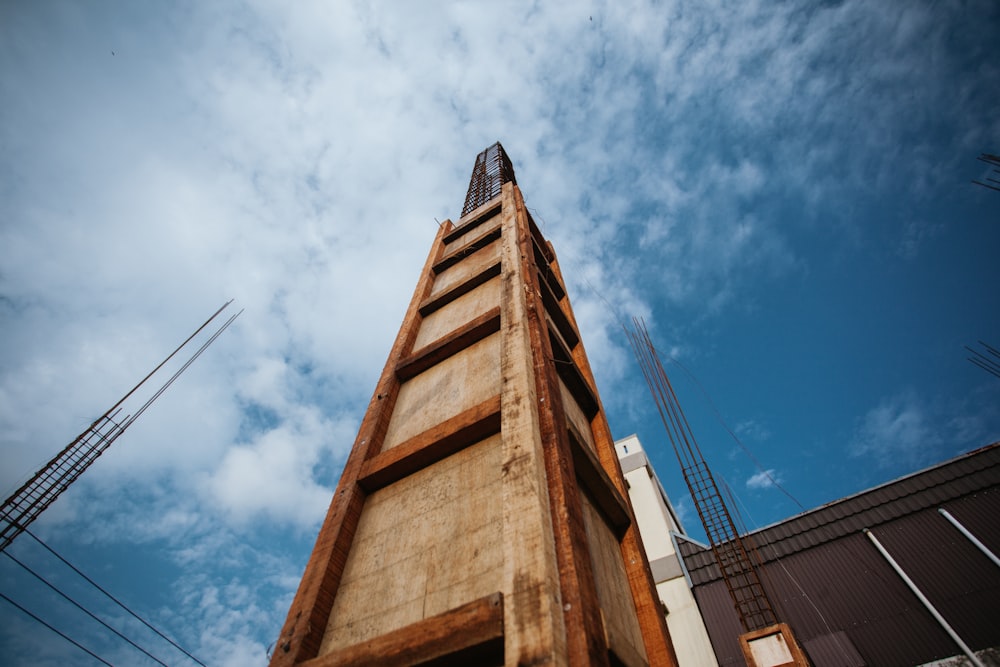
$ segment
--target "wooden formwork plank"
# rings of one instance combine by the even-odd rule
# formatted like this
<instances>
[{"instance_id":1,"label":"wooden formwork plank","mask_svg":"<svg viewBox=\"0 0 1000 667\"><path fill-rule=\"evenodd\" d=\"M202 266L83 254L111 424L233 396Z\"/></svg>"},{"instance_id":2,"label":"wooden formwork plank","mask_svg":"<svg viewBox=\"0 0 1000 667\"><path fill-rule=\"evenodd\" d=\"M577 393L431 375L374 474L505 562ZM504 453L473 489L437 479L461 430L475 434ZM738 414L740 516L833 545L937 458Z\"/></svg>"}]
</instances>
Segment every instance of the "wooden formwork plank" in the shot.
<instances>
[{"instance_id":1,"label":"wooden formwork plank","mask_svg":"<svg viewBox=\"0 0 1000 667\"><path fill-rule=\"evenodd\" d=\"M461 247L449 251L434 265L433 270L435 274L439 274L463 260L466 257L485 247L500 237L500 228L496 227L477 237Z\"/></svg>"},{"instance_id":2,"label":"wooden formwork plank","mask_svg":"<svg viewBox=\"0 0 1000 667\"><path fill-rule=\"evenodd\" d=\"M530 347L530 358L538 408L538 427L543 446L543 454L553 527L566 634L566 655L571 665L608 665L608 650L596 587L580 492L574 467L566 420L539 281L539 271L535 259L533 229L517 185L507 184L504 188L504 207L511 200L516 218L519 278L522 283L523 311Z\"/></svg>"},{"instance_id":3,"label":"wooden formwork plank","mask_svg":"<svg viewBox=\"0 0 1000 667\"><path fill-rule=\"evenodd\" d=\"M500 314L499 307L495 307L449 334L417 351L401 361L397 366L397 375L402 382L413 377L450 356L489 335L498 331L500 327Z\"/></svg>"},{"instance_id":4,"label":"wooden formwork plank","mask_svg":"<svg viewBox=\"0 0 1000 667\"><path fill-rule=\"evenodd\" d=\"M501 274L501 265L497 263L486 268L473 276L468 280L437 296L426 298L419 306L419 313L425 317L440 308L482 284Z\"/></svg>"},{"instance_id":5,"label":"wooden formwork plank","mask_svg":"<svg viewBox=\"0 0 1000 667\"><path fill-rule=\"evenodd\" d=\"M434 463L488 436L500 431L500 396L497 395L414 437L366 461L359 474L358 483L366 491L370 493Z\"/></svg>"},{"instance_id":6,"label":"wooden formwork plank","mask_svg":"<svg viewBox=\"0 0 1000 667\"><path fill-rule=\"evenodd\" d=\"M496 643L501 651L504 625L503 596L498 592L443 613L414 623L376 638L348 647L336 650L303 663L301 667L399 667L423 664L433 661L442 662L447 656L490 643Z\"/></svg>"},{"instance_id":7,"label":"wooden formwork plank","mask_svg":"<svg viewBox=\"0 0 1000 667\"><path fill-rule=\"evenodd\" d=\"M499 198L496 198L464 216L457 222L455 227L445 235L444 240L445 244L450 244L455 240L499 214L501 210Z\"/></svg>"},{"instance_id":8,"label":"wooden formwork plank","mask_svg":"<svg viewBox=\"0 0 1000 667\"><path fill-rule=\"evenodd\" d=\"M271 667L289 667L317 655L350 546L366 495L356 482L366 459L379 450L399 388L399 382L395 370L399 360L411 352L420 322L419 306L429 294L433 284L432 267L444 250L443 238L452 228L451 221L446 221L440 228L429 253L385 367L371 399L357 437L333 496L331 503L270 660Z\"/></svg>"},{"instance_id":9,"label":"wooden formwork plank","mask_svg":"<svg viewBox=\"0 0 1000 667\"><path fill-rule=\"evenodd\" d=\"M513 184L505 184L502 189L501 284L501 410L503 523L505 620L505 664L511 667L523 665L569 665L566 654L567 638L544 460L544 445L538 428L539 406L535 383L525 301L526 287L522 274Z\"/></svg>"},{"instance_id":10,"label":"wooden formwork plank","mask_svg":"<svg viewBox=\"0 0 1000 667\"><path fill-rule=\"evenodd\" d=\"M583 444L583 436L578 434L571 421L567 425L571 435L570 440L575 469L580 482L590 494L598 508L604 513L617 537L621 538L631 523L631 516L625 501L591 449Z\"/></svg>"},{"instance_id":11,"label":"wooden formwork plank","mask_svg":"<svg viewBox=\"0 0 1000 667\"><path fill-rule=\"evenodd\" d=\"M646 650L648 663L652 667L677 667L678 663L670 634L666 622L628 496L624 478L614 446L614 441L599 396L595 394L599 408L592 421L592 429L599 462L623 499L632 518L630 525L621 538L621 549ZM582 342L572 350L572 356L580 372L590 386L596 386L593 373L586 355L584 344ZM553 251L552 268L558 279L562 281L561 272ZM574 328L578 327L571 309L566 307L566 312Z\"/></svg>"}]
</instances>

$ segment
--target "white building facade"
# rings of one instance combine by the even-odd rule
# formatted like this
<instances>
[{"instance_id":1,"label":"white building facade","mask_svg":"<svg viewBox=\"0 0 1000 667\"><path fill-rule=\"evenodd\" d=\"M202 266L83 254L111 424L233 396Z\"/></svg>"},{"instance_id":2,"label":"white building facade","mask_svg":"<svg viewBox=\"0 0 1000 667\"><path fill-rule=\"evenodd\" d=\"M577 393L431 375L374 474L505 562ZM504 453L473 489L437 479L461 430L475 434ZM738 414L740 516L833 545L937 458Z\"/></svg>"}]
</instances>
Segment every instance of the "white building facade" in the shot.
<instances>
[{"instance_id":1,"label":"white building facade","mask_svg":"<svg viewBox=\"0 0 1000 667\"><path fill-rule=\"evenodd\" d=\"M628 487L629 497L634 510L638 527L660 599L664 606L669 630L680 667L717 667L717 661L703 620L677 552L674 535L685 534L676 513L636 435L631 435L615 442L615 447Z\"/></svg>"}]
</instances>

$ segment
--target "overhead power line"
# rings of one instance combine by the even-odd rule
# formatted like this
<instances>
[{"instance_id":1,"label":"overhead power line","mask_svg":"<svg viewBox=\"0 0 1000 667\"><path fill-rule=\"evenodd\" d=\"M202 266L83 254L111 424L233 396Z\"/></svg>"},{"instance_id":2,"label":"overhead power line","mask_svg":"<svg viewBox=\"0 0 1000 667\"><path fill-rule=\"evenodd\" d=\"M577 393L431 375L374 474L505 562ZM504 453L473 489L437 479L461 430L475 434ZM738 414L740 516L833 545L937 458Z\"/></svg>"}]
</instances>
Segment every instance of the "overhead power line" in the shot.
<instances>
[{"instance_id":1,"label":"overhead power line","mask_svg":"<svg viewBox=\"0 0 1000 667\"><path fill-rule=\"evenodd\" d=\"M95 461L204 351L243 311L233 315L192 355L190 359L145 402L134 415L119 418L123 403L130 397L227 307L232 299L219 309L138 384L50 461L29 480L5 500L0 510L0 550L1 552Z\"/></svg>"},{"instance_id":2,"label":"overhead power line","mask_svg":"<svg viewBox=\"0 0 1000 667\"><path fill-rule=\"evenodd\" d=\"M50 582L45 578L8 552L3 552L6 556L53 591L82 611L98 623L157 663L165 667L169 667L168 665L103 620L76 600L71 597Z\"/></svg>"},{"instance_id":3,"label":"overhead power line","mask_svg":"<svg viewBox=\"0 0 1000 667\"><path fill-rule=\"evenodd\" d=\"M206 667L206 665L166 635L104 588L29 530L25 530L25 533L72 570L125 611L197 664L202 667Z\"/></svg>"},{"instance_id":4,"label":"overhead power line","mask_svg":"<svg viewBox=\"0 0 1000 667\"><path fill-rule=\"evenodd\" d=\"M105 660L78 642L54 627L10 598L2 593L0 593L0 597L25 614L86 653L103 664L109 667L114 667L113 664Z\"/></svg>"},{"instance_id":5,"label":"overhead power line","mask_svg":"<svg viewBox=\"0 0 1000 667\"><path fill-rule=\"evenodd\" d=\"M994 376L1000 379L1000 351L986 343L982 341L977 341L984 349L986 353L965 346L966 350L972 353L973 356L966 358L972 363Z\"/></svg>"}]
</instances>

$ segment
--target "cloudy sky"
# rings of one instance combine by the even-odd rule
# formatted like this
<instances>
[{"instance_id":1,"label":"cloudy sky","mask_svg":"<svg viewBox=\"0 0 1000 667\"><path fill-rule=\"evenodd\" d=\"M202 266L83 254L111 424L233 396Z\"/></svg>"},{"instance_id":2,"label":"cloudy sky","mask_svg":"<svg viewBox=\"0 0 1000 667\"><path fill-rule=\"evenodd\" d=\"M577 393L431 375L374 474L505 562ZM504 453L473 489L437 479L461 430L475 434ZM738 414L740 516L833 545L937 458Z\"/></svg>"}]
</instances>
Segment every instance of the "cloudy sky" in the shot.
<instances>
[{"instance_id":1,"label":"cloudy sky","mask_svg":"<svg viewBox=\"0 0 1000 667\"><path fill-rule=\"evenodd\" d=\"M985 174L979 153L1000 151L1000 9L995 2L458 2L13 2L0 4L0 485L5 497L123 394L227 299L245 312L216 343L34 526L34 532L209 665L264 665L440 219L458 219L475 154L499 138L511 156L529 208L555 246L616 438L638 432L693 534L702 532L618 321L643 315L663 355L708 461L735 492L749 525L765 524L838 498L1000 439L1000 381L969 363L963 346L1000 342L1000 194L969 183ZM0 591L115 664L156 664L53 595L9 558L0 558ZM8 665L100 664L0 599L0 649ZM123 628L167 664L195 664L102 600L27 536L9 552Z\"/></svg>"}]
</instances>

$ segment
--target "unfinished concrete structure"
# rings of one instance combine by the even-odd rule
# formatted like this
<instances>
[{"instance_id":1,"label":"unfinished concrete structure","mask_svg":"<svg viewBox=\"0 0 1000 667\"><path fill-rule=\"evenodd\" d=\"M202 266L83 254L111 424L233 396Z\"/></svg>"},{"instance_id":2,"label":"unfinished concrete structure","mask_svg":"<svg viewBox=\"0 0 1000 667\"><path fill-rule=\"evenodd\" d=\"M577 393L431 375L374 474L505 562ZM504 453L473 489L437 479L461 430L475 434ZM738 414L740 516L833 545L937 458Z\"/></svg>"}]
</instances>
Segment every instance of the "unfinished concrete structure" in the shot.
<instances>
[{"instance_id":1,"label":"unfinished concrete structure","mask_svg":"<svg viewBox=\"0 0 1000 667\"><path fill-rule=\"evenodd\" d=\"M677 665L673 649L629 502L615 449L551 245L544 240L524 204L509 160L498 142L478 155L460 221L443 223L434 242L273 653L271 665L450 664L507 665Z\"/></svg>"}]
</instances>

